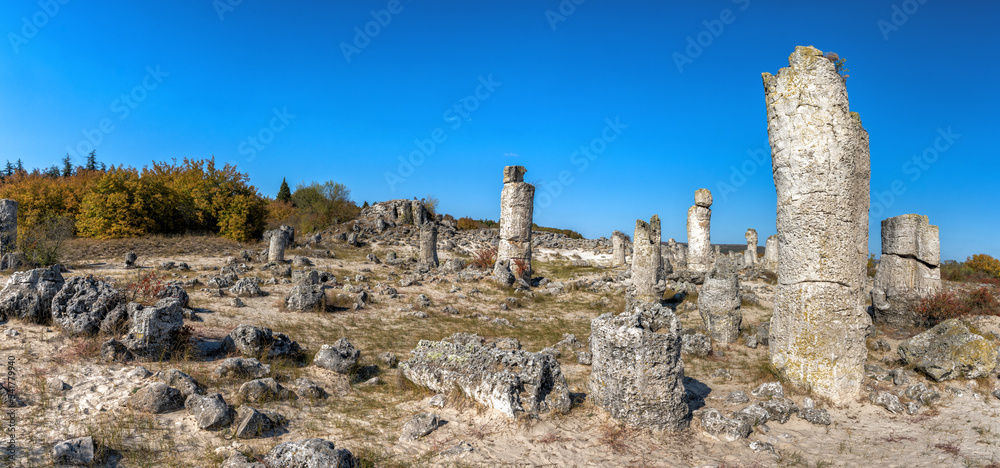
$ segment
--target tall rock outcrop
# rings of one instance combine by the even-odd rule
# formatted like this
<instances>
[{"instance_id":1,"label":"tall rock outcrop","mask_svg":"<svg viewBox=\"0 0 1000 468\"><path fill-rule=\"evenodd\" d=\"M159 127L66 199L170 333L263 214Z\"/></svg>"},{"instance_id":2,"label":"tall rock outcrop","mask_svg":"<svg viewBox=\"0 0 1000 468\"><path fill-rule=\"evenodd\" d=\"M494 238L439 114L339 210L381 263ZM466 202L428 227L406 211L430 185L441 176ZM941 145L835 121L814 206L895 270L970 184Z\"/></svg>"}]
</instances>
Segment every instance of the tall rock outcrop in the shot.
<instances>
[{"instance_id":1,"label":"tall rock outcrop","mask_svg":"<svg viewBox=\"0 0 1000 468\"><path fill-rule=\"evenodd\" d=\"M512 272L519 273L524 277L530 278L532 272L531 265L531 234L533 219L533 201L535 190L533 185L523 182L523 176L527 170L522 166L505 166L503 174L504 184L501 195L500 239L498 248L496 268L503 267ZM517 266L520 262L524 266Z\"/></svg>"},{"instance_id":2,"label":"tall rock outcrop","mask_svg":"<svg viewBox=\"0 0 1000 468\"><path fill-rule=\"evenodd\" d=\"M757 264L757 254L758 236L757 231L751 228L746 231L745 237L747 242L747 248L744 254L744 264L747 266L753 266Z\"/></svg>"},{"instance_id":3,"label":"tall rock outcrop","mask_svg":"<svg viewBox=\"0 0 1000 468\"><path fill-rule=\"evenodd\" d=\"M17 224L18 202L10 199L0 199L0 255L13 252L17 249L16 243L17 239Z\"/></svg>"},{"instance_id":4,"label":"tall rock outcrop","mask_svg":"<svg viewBox=\"0 0 1000 468\"><path fill-rule=\"evenodd\" d=\"M438 229L436 223L432 222L426 222L420 225L419 241L420 245L420 262L426 265L436 268L439 264L437 253L437 245Z\"/></svg>"},{"instance_id":5,"label":"tall rock outcrop","mask_svg":"<svg viewBox=\"0 0 1000 468\"><path fill-rule=\"evenodd\" d=\"M635 289L636 299L642 302L658 302L662 297L665 287L665 281L662 277L661 237L660 222L658 215L653 215L648 224L642 220L637 220L633 240L633 252L631 270L632 283Z\"/></svg>"},{"instance_id":6,"label":"tall rock outcrop","mask_svg":"<svg viewBox=\"0 0 1000 468\"><path fill-rule=\"evenodd\" d=\"M713 202L711 192L707 189L702 188L695 191L695 205L689 209L687 223L688 246L687 263L689 269L700 272L706 272L711 266L713 259L710 236L711 206Z\"/></svg>"},{"instance_id":7,"label":"tall rock outcrop","mask_svg":"<svg viewBox=\"0 0 1000 468\"><path fill-rule=\"evenodd\" d=\"M941 288L939 226L930 225L927 217L915 214L907 214L883 220L881 224L882 253L872 289L872 300L875 321L896 326L909 326L920 325L921 318L916 316L913 311L914 304L921 299L936 294Z\"/></svg>"},{"instance_id":8,"label":"tall rock outcrop","mask_svg":"<svg viewBox=\"0 0 1000 468\"><path fill-rule=\"evenodd\" d=\"M612 266L624 266L626 263L626 249L628 241L625 234L619 231L614 231L611 237L612 243Z\"/></svg>"},{"instance_id":9,"label":"tall rock outcrop","mask_svg":"<svg viewBox=\"0 0 1000 468\"><path fill-rule=\"evenodd\" d=\"M712 269L706 274L703 285L698 297L698 308L707 329L714 342L725 344L735 343L739 336L742 320L741 301L737 269L730 259L723 257L716 261Z\"/></svg>"},{"instance_id":10,"label":"tall rock outcrop","mask_svg":"<svg viewBox=\"0 0 1000 468\"><path fill-rule=\"evenodd\" d=\"M838 403L849 401L859 393L864 376L863 365L867 356L865 337L871 322L865 306L866 263L868 251L868 214L870 198L870 160L867 135L857 113L850 112L845 82L835 69L834 63L815 48L799 46L789 58L789 67L781 69L777 75L763 73L774 180L777 192L778 280L769 337L771 363L793 382L810 387L818 394Z\"/></svg>"},{"instance_id":11,"label":"tall rock outcrop","mask_svg":"<svg viewBox=\"0 0 1000 468\"><path fill-rule=\"evenodd\" d=\"M775 273L777 272L778 258L778 235L773 235L768 237L765 243L765 253L763 261L763 269L770 272Z\"/></svg>"}]
</instances>

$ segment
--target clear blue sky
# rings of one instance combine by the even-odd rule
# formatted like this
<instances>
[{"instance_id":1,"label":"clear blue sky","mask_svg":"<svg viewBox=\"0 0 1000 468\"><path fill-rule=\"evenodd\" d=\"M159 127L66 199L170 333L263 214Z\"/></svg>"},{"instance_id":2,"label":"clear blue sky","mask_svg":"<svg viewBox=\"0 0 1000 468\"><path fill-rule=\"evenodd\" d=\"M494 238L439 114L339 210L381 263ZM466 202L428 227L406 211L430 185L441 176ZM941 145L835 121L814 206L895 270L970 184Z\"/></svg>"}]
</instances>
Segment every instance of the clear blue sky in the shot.
<instances>
[{"instance_id":1,"label":"clear blue sky","mask_svg":"<svg viewBox=\"0 0 1000 468\"><path fill-rule=\"evenodd\" d=\"M960 259L982 251L1000 257L1000 210L997 206L1000 62L991 51L999 43L995 25L1000 8L996 2L884 1L794 1L614 2L555 0L285 2L189 0L164 2L53 0L8 0L2 6L0 62L0 161L22 159L29 168L55 165L69 150L86 152L95 140L98 159L109 164L145 165L154 160L210 157L236 164L266 196L274 196L283 176L291 183L332 180L348 185L356 202L431 196L439 198L442 213L497 219L503 165L527 166L526 180L537 185L535 219L538 224L578 230L588 237L608 236L615 228L631 234L635 219L660 214L665 238L686 239L685 218L695 190L704 186L714 192L712 240L719 243L742 243L746 227L756 228L762 241L775 232L775 193L771 175L761 72L778 72L796 45L812 45L847 58L849 99L871 137L873 207L870 250L879 252L879 220L916 211L940 226L943 258ZM420 164L400 167L400 157ZM930 161L911 162L926 153Z\"/></svg>"}]
</instances>

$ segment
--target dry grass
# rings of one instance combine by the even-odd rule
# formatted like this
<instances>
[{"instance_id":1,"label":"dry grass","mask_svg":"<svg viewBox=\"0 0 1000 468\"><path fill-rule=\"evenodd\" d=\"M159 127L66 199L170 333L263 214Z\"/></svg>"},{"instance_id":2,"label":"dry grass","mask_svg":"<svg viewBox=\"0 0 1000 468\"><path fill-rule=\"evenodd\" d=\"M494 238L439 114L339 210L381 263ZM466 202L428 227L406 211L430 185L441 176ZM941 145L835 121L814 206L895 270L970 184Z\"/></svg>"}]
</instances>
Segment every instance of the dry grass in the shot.
<instances>
[{"instance_id":1,"label":"dry grass","mask_svg":"<svg viewBox=\"0 0 1000 468\"><path fill-rule=\"evenodd\" d=\"M113 259L124 262L124 255L132 250L140 255L136 264L142 266L156 266L144 264L144 259L151 257L166 257L175 256L194 257L234 255L243 249L259 250L259 243L245 244L214 235L153 235L144 237L100 240L87 238L76 238L68 241L63 245L62 257L65 262L73 264L84 263L99 259Z\"/></svg>"}]
</instances>

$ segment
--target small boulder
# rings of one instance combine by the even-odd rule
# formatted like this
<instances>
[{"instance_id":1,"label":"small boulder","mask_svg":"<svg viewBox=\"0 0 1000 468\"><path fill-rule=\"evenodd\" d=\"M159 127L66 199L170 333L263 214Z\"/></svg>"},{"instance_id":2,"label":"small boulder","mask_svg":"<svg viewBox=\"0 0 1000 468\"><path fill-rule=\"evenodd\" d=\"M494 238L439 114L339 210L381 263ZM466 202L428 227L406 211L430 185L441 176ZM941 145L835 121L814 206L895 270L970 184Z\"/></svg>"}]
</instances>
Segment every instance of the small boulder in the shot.
<instances>
[{"instance_id":1,"label":"small boulder","mask_svg":"<svg viewBox=\"0 0 1000 468\"><path fill-rule=\"evenodd\" d=\"M891 413L897 414L901 414L905 412L905 408L901 403L897 396L888 392L878 392L872 396L872 402L877 405L882 407Z\"/></svg>"},{"instance_id":2,"label":"small boulder","mask_svg":"<svg viewBox=\"0 0 1000 468\"><path fill-rule=\"evenodd\" d=\"M333 443L327 440L316 438L290 442L285 442L275 446L263 459L265 466L293 468L352 468L358 466L359 462L350 451L343 449L337 449Z\"/></svg>"},{"instance_id":3,"label":"small boulder","mask_svg":"<svg viewBox=\"0 0 1000 468\"><path fill-rule=\"evenodd\" d=\"M310 379L304 378L299 378L292 383L295 393L300 397L317 400L325 398L329 395L324 389Z\"/></svg>"},{"instance_id":4,"label":"small boulder","mask_svg":"<svg viewBox=\"0 0 1000 468\"><path fill-rule=\"evenodd\" d=\"M705 411L701 413L700 426L705 433L714 438L725 441L730 442L746 438L752 430L752 427L745 421L741 419L725 417L718 410L713 408Z\"/></svg>"},{"instance_id":5,"label":"small boulder","mask_svg":"<svg viewBox=\"0 0 1000 468\"><path fill-rule=\"evenodd\" d=\"M276 413L268 411L261 411L251 407L243 405L237 409L236 426L237 426L235 434L237 438L244 439L257 438L270 436L284 424L285 420L282 416ZM275 466L288 466L286 465L272 465Z\"/></svg>"},{"instance_id":6,"label":"small boulder","mask_svg":"<svg viewBox=\"0 0 1000 468\"><path fill-rule=\"evenodd\" d=\"M184 402L184 406L188 412L194 416L199 428L205 430L212 430L221 429L227 427L232 423L233 417L233 411L226 403L222 395L218 393L208 395L190 394Z\"/></svg>"},{"instance_id":7,"label":"small boulder","mask_svg":"<svg viewBox=\"0 0 1000 468\"><path fill-rule=\"evenodd\" d=\"M829 426L832 422L832 419L827 410L815 408L804 408L799 410L798 417L806 421L816 425L825 425Z\"/></svg>"},{"instance_id":8,"label":"small boulder","mask_svg":"<svg viewBox=\"0 0 1000 468\"><path fill-rule=\"evenodd\" d=\"M422 413L412 417L403 427L399 439L400 442L413 441L429 434L441 425L440 417L436 414L432 413Z\"/></svg>"},{"instance_id":9,"label":"small boulder","mask_svg":"<svg viewBox=\"0 0 1000 468\"><path fill-rule=\"evenodd\" d=\"M184 399L180 390L169 386L161 382L155 382L140 389L129 398L129 406L139 411L148 413L157 414L165 413L175 411L184 407Z\"/></svg>"},{"instance_id":10,"label":"small boulder","mask_svg":"<svg viewBox=\"0 0 1000 468\"><path fill-rule=\"evenodd\" d=\"M271 329L242 324L236 327L223 341L223 350L227 352L236 351L246 357L258 357L267 356L271 358L283 358L298 359L301 355L301 349L298 343L290 339L287 335L273 332Z\"/></svg>"},{"instance_id":11,"label":"small boulder","mask_svg":"<svg viewBox=\"0 0 1000 468\"><path fill-rule=\"evenodd\" d=\"M166 384L180 390L183 397L186 398L192 394L201 395L205 395L205 388L191 376L177 369L171 369L157 372L154 377Z\"/></svg>"},{"instance_id":12,"label":"small boulder","mask_svg":"<svg viewBox=\"0 0 1000 468\"><path fill-rule=\"evenodd\" d=\"M264 292L260 289L257 278L248 278L239 279L232 287L229 288L229 292L237 297L249 298L265 296Z\"/></svg>"},{"instance_id":13,"label":"small boulder","mask_svg":"<svg viewBox=\"0 0 1000 468\"><path fill-rule=\"evenodd\" d=\"M130 329L122 341L132 354L141 359L150 360L163 360L169 358L172 351L181 344L178 340L183 323L183 311L179 301L171 299L162 299L152 306L138 308L131 318Z\"/></svg>"},{"instance_id":14,"label":"small boulder","mask_svg":"<svg viewBox=\"0 0 1000 468\"><path fill-rule=\"evenodd\" d=\"M216 379L220 379L230 377L255 379L262 378L270 374L271 365L267 364L262 364L258 359L252 358L228 358L221 361L214 371L212 376Z\"/></svg>"},{"instance_id":15,"label":"small boulder","mask_svg":"<svg viewBox=\"0 0 1000 468\"><path fill-rule=\"evenodd\" d=\"M92 436L87 436L63 441L55 445L52 450L52 457L55 465L84 466L91 466L95 461L95 446Z\"/></svg>"},{"instance_id":16,"label":"small boulder","mask_svg":"<svg viewBox=\"0 0 1000 468\"><path fill-rule=\"evenodd\" d=\"M295 397L286 388L281 385L273 378L266 378L249 381L243 384L237 392L237 397L244 402L261 403L280 400L286 400Z\"/></svg>"},{"instance_id":17,"label":"small boulder","mask_svg":"<svg viewBox=\"0 0 1000 468\"><path fill-rule=\"evenodd\" d=\"M681 336L682 344L681 353L699 356L706 356L711 353L712 349L711 341L709 337L703 334L697 333L692 333L690 334L685 334Z\"/></svg>"},{"instance_id":18,"label":"small boulder","mask_svg":"<svg viewBox=\"0 0 1000 468\"><path fill-rule=\"evenodd\" d=\"M71 335L83 334L92 335L97 333L106 315L117 306L122 299L121 294L110 283L99 280L91 276L77 276L67 281L61 289L52 299L51 312L54 323Z\"/></svg>"},{"instance_id":19,"label":"small boulder","mask_svg":"<svg viewBox=\"0 0 1000 468\"><path fill-rule=\"evenodd\" d=\"M323 345L313 360L313 364L320 367L342 374L349 374L356 366L361 353L345 338L340 338L332 345Z\"/></svg>"},{"instance_id":20,"label":"small boulder","mask_svg":"<svg viewBox=\"0 0 1000 468\"><path fill-rule=\"evenodd\" d=\"M62 268L58 265L50 268L45 268L14 272L8 280L5 286L0 292L0 318L15 318L32 323L45 324L51 319L51 307L53 299L62 288L65 282L60 272Z\"/></svg>"},{"instance_id":21,"label":"small boulder","mask_svg":"<svg viewBox=\"0 0 1000 468\"><path fill-rule=\"evenodd\" d=\"M905 341L898 346L897 350L902 359L938 382L957 378L974 379L987 375L996 367L998 355L997 347L989 340L972 332L959 319L951 319L940 323L934 327Z\"/></svg>"},{"instance_id":22,"label":"small boulder","mask_svg":"<svg viewBox=\"0 0 1000 468\"><path fill-rule=\"evenodd\" d=\"M323 285L299 285L293 286L285 300L285 305L288 310L301 312L308 311L321 311L325 309L326 305L326 298Z\"/></svg>"}]
</instances>

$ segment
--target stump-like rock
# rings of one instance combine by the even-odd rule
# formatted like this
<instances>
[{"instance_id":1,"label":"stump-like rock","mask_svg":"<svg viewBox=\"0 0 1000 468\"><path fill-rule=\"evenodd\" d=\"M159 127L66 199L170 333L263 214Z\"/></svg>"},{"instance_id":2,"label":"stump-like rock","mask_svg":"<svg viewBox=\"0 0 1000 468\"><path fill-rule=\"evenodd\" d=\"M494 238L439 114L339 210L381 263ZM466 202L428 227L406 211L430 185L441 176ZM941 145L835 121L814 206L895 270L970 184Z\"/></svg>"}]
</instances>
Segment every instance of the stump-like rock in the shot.
<instances>
[{"instance_id":1,"label":"stump-like rock","mask_svg":"<svg viewBox=\"0 0 1000 468\"><path fill-rule=\"evenodd\" d=\"M592 366L588 383L589 399L616 419L633 426L675 431L685 429L690 424L690 413L683 384L683 364L681 360L681 328L679 319L669 310L658 304L638 303L634 309L620 315L605 314L593 320L591 336Z\"/></svg>"}]
</instances>

